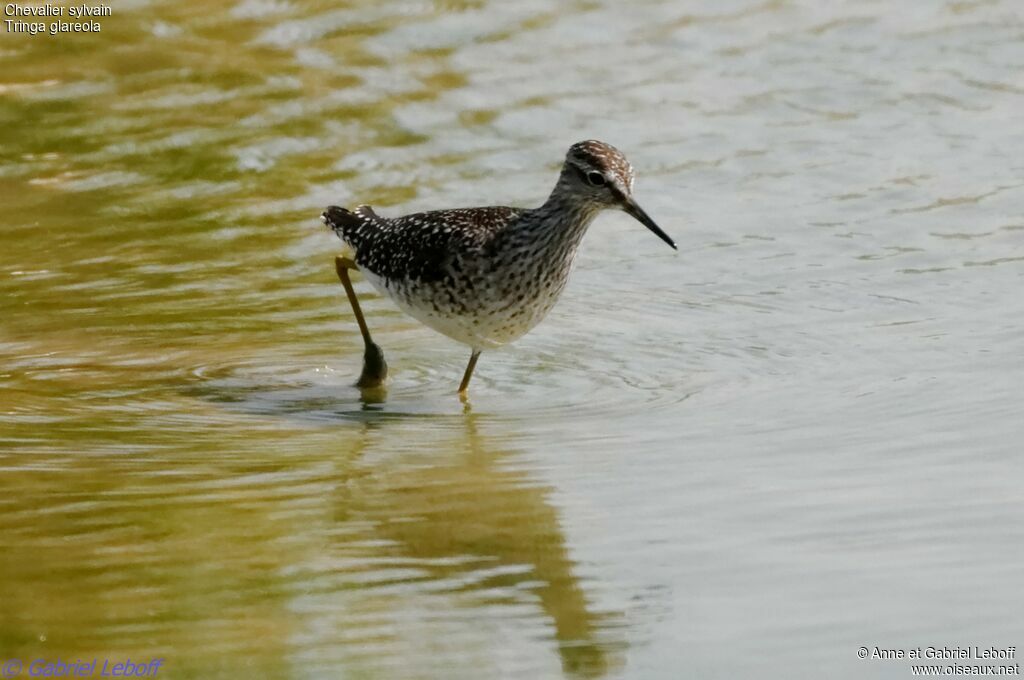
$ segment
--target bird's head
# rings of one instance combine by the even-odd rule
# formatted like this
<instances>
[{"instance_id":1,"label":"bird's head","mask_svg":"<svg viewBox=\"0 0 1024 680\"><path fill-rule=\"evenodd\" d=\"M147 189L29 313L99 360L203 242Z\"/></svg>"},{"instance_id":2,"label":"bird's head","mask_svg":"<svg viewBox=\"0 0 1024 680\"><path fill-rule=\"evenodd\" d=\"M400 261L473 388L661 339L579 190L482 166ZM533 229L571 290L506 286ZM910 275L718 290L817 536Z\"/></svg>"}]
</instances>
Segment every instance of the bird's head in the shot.
<instances>
[{"instance_id":1,"label":"bird's head","mask_svg":"<svg viewBox=\"0 0 1024 680\"><path fill-rule=\"evenodd\" d=\"M621 209L639 221L675 250L676 245L639 206L632 197L634 174L632 166L622 153L612 146L598 140L587 140L572 145L568 151L562 173L561 181L568 185L563 189L597 209Z\"/></svg>"}]
</instances>

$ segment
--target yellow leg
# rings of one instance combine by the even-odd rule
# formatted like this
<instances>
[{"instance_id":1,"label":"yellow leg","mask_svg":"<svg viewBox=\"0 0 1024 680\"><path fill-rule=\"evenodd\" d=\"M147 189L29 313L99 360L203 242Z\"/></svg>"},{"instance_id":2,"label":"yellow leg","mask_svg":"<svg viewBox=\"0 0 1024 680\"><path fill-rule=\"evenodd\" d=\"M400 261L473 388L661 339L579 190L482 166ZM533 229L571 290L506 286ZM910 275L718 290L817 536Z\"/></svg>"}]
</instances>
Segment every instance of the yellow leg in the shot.
<instances>
[{"instance_id":1,"label":"yellow leg","mask_svg":"<svg viewBox=\"0 0 1024 680\"><path fill-rule=\"evenodd\" d=\"M356 386L362 388L372 388L381 387L386 381L388 372L387 365L381 348L373 342L359 304L348 273L349 270L357 270L356 263L349 258L338 256L335 260L337 274L345 290L364 341L365 348L362 372Z\"/></svg>"},{"instance_id":2,"label":"yellow leg","mask_svg":"<svg viewBox=\"0 0 1024 680\"><path fill-rule=\"evenodd\" d=\"M481 351L475 350L472 353L459 388L458 393L463 396L465 396L467 392L469 383L474 369Z\"/></svg>"}]
</instances>

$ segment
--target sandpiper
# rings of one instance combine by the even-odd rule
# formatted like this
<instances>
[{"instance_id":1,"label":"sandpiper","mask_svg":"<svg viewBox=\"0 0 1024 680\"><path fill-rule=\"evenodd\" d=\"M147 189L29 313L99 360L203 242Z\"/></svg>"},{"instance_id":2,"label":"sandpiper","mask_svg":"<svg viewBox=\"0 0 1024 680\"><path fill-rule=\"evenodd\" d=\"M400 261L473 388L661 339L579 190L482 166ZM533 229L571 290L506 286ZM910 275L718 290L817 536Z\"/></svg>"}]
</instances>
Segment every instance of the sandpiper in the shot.
<instances>
[{"instance_id":1,"label":"sandpiper","mask_svg":"<svg viewBox=\"0 0 1024 680\"><path fill-rule=\"evenodd\" d=\"M390 218L381 217L365 204L352 211L332 205L323 212L322 219L341 239L349 251L336 258L336 272L344 285L365 342L364 364L359 387L380 387L388 374L382 351L372 340L347 273L358 268L377 291L393 300L402 310L431 328L471 348L471 355L458 391L464 397L480 352L514 341L535 327L552 308L566 284L581 240L596 215L604 209L619 209L629 213L674 249L676 245L637 204L632 197L634 175L632 166L618 150L602 141L588 140L570 146L557 182L547 201L538 208L487 207L431 211Z\"/></svg>"}]
</instances>

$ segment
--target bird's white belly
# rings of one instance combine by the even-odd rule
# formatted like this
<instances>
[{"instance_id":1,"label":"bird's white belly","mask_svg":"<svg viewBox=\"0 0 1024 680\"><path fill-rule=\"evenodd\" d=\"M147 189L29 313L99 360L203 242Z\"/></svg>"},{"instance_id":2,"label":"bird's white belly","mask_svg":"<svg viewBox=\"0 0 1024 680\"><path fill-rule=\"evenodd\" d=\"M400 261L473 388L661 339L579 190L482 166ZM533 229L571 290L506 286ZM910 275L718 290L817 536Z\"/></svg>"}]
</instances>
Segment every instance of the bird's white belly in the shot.
<instances>
[{"instance_id":1,"label":"bird's white belly","mask_svg":"<svg viewBox=\"0 0 1024 680\"><path fill-rule=\"evenodd\" d=\"M557 299L557 293L543 300L527 299L511 305L494 291L478 291L469 310L462 312L435 306L431 296L422 289L414 290L402 285L387 281L364 269L362 273L366 279L381 294L392 299L402 310L425 325L442 334L475 350L492 349L500 347L517 339L529 331L542 320Z\"/></svg>"}]
</instances>

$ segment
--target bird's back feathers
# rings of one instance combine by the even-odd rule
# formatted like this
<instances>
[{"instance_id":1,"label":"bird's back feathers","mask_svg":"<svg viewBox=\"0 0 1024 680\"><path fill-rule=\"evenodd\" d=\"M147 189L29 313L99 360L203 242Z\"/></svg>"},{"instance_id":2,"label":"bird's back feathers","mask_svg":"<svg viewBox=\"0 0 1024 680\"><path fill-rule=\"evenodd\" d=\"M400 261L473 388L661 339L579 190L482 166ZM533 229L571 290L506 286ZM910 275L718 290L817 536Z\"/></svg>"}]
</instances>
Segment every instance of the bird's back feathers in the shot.
<instances>
[{"instance_id":1,"label":"bird's back feathers","mask_svg":"<svg viewBox=\"0 0 1024 680\"><path fill-rule=\"evenodd\" d=\"M369 206L361 205L352 211L336 206L329 206L323 214L323 221L354 251L356 264L385 280L411 280L433 282L458 274L460 256L482 249L504 228L515 221L523 213L521 209L506 207L491 207L434 211L411 214L392 219L379 216Z\"/></svg>"}]
</instances>

